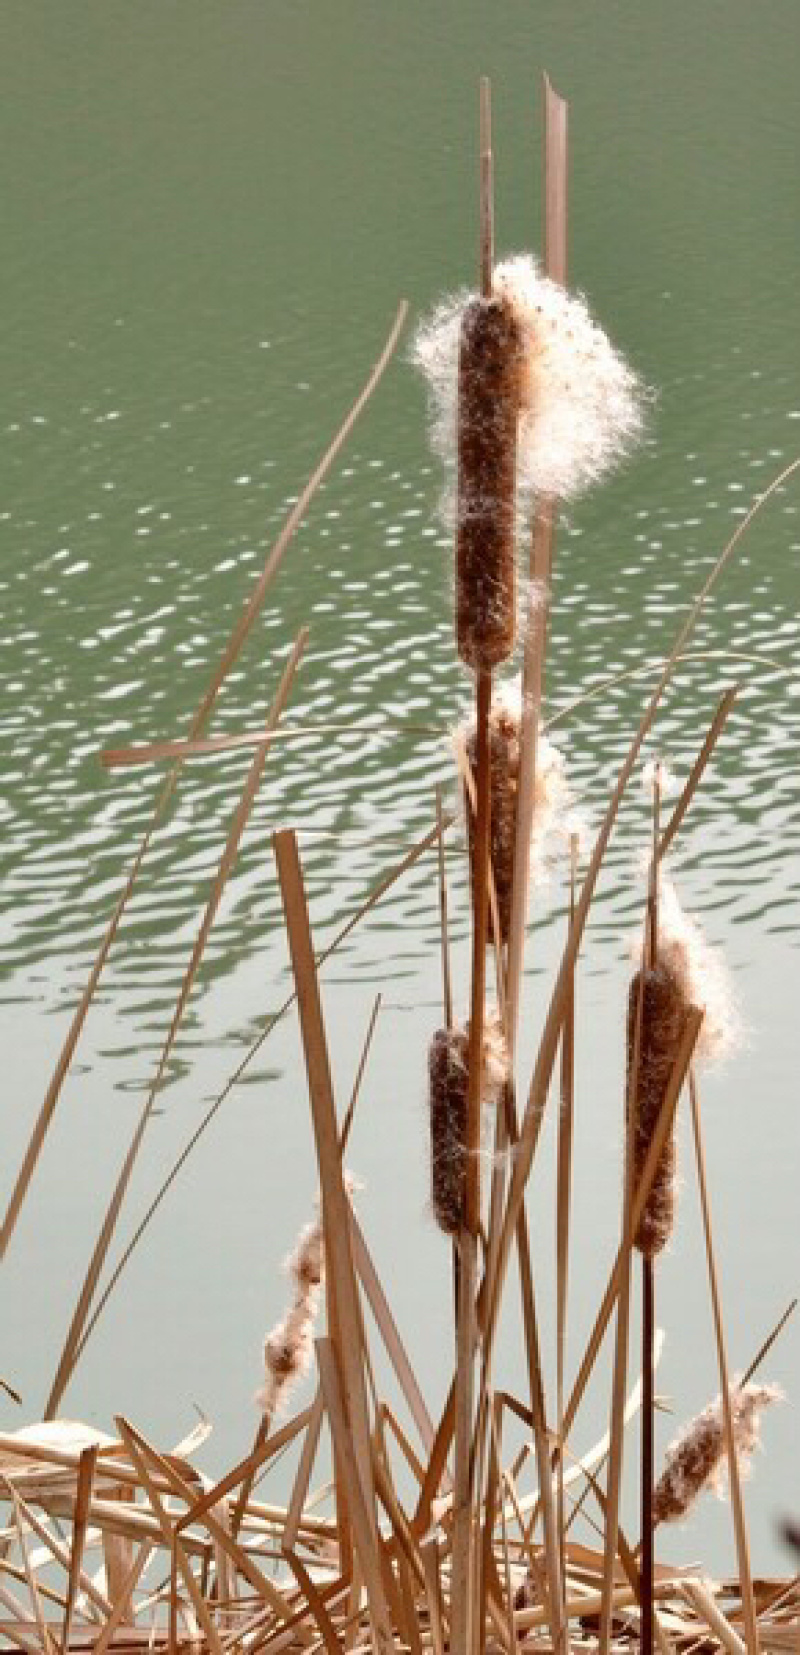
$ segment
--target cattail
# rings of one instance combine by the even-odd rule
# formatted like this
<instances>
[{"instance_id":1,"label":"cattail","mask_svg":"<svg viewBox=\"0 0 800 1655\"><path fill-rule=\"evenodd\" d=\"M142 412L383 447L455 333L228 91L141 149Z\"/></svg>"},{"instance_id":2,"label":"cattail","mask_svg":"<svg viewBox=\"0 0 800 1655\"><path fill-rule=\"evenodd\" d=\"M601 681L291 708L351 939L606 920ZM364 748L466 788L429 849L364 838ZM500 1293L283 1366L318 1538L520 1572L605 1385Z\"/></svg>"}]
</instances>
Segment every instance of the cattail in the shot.
<instances>
[{"instance_id":1,"label":"cattail","mask_svg":"<svg viewBox=\"0 0 800 1655\"><path fill-rule=\"evenodd\" d=\"M662 1107L686 1015L687 1003L674 973L662 963L635 973L629 992L627 1026L627 1097L628 1129L633 1133L632 1148L634 1188L638 1186ZM674 1133L670 1133L661 1152L648 1198L633 1242L644 1255L652 1259L667 1244L674 1222L677 1153ZM632 1072L638 1025L638 1062L635 1081Z\"/></svg>"},{"instance_id":2,"label":"cattail","mask_svg":"<svg viewBox=\"0 0 800 1655\"><path fill-rule=\"evenodd\" d=\"M639 381L591 317L585 301L543 275L532 257L520 254L496 265L492 285L495 299L508 303L520 344L516 485L523 505L535 497L575 498L611 470L641 437L644 391ZM455 469L459 349L462 319L473 298L464 291L443 301L417 331L413 349L414 359L429 383L432 415L432 439L451 479ZM452 517L452 486L444 497L446 521Z\"/></svg>"},{"instance_id":3,"label":"cattail","mask_svg":"<svg viewBox=\"0 0 800 1655\"><path fill-rule=\"evenodd\" d=\"M429 1047L429 1100L431 1147L431 1192L433 1211L440 1227L446 1234L457 1235L463 1225L466 1164L466 1136L469 1050L469 1030L468 1026L436 1030ZM509 1076L505 1043L499 1019L490 1016L485 1023L483 1034L483 1103L492 1108Z\"/></svg>"},{"instance_id":4,"label":"cattail","mask_svg":"<svg viewBox=\"0 0 800 1655\"><path fill-rule=\"evenodd\" d=\"M270 1417L286 1405L291 1388L308 1372L313 1352L313 1329L320 1302L320 1292L325 1272L324 1240L321 1219L317 1219L302 1229L294 1249L284 1264L294 1284L293 1301L286 1312L265 1337L263 1349L265 1380L255 1399L263 1414ZM345 1173L345 1188L349 1197L355 1186L352 1176Z\"/></svg>"},{"instance_id":5,"label":"cattail","mask_svg":"<svg viewBox=\"0 0 800 1655\"><path fill-rule=\"evenodd\" d=\"M510 929L513 876L516 836L521 724L521 701L519 692L503 685L493 700L489 724L491 775L490 808L490 859L497 901L500 942L507 942ZM534 877L542 871L546 840L558 819L563 816L569 798L564 762L560 752L540 731L537 741L534 810L531 843L531 860ZM474 776L477 757L477 734L474 719L467 721L456 730L454 740L465 752ZM465 796L465 806L471 876L474 868L475 816L469 798ZM491 917L487 929L487 944L493 944Z\"/></svg>"},{"instance_id":6,"label":"cattail","mask_svg":"<svg viewBox=\"0 0 800 1655\"><path fill-rule=\"evenodd\" d=\"M506 300L493 297L472 299L464 310L461 324L458 375L458 480L456 558L456 632L459 655L469 666L490 670L512 653L515 639L515 566L514 553L516 442L520 387L520 336L512 309Z\"/></svg>"},{"instance_id":7,"label":"cattail","mask_svg":"<svg viewBox=\"0 0 800 1655\"><path fill-rule=\"evenodd\" d=\"M691 1422L667 1449L664 1469L655 1489L653 1499L653 1523L677 1521L684 1516L701 1492L713 1485L720 1493L725 1459L724 1419L721 1396L717 1398ZM759 1444L760 1414L765 1406L782 1399L783 1394L779 1386L733 1383L729 1392L734 1440L742 1469L748 1470L747 1462Z\"/></svg>"},{"instance_id":8,"label":"cattail","mask_svg":"<svg viewBox=\"0 0 800 1655\"><path fill-rule=\"evenodd\" d=\"M672 881L659 871L657 959L656 968L640 968L633 979L629 995L627 1030L628 1074L628 1118L634 1130L633 1151L635 1184L640 1178L662 1106L688 1007L697 1006L704 1014L695 1052L697 1059L715 1059L725 1054L739 1035L731 990L722 956L709 946L698 925L683 912ZM677 1153L674 1133L665 1142L634 1244L647 1256L654 1257L668 1241L674 1219ZM637 1082L634 1089L631 1073L642 970L644 977Z\"/></svg>"}]
</instances>

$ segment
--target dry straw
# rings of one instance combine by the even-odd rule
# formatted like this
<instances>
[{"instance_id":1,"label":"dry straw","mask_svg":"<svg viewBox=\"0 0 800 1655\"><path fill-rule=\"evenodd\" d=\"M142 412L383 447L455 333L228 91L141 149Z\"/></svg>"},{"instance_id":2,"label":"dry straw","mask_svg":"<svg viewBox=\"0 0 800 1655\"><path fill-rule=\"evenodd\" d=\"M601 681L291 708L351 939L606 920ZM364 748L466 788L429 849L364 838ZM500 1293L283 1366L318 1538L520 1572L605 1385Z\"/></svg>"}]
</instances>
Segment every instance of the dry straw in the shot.
<instances>
[{"instance_id":1,"label":"dry straw","mask_svg":"<svg viewBox=\"0 0 800 1655\"><path fill-rule=\"evenodd\" d=\"M654 1523L678 1521L685 1515L701 1493L711 1486L722 1494L725 1456L725 1438L722 1398L718 1397L690 1422L668 1448L663 1472L654 1491L653 1504ZM747 1469L749 1460L760 1443L760 1414L766 1406L782 1399L783 1394L779 1386L736 1382L729 1389L734 1441L741 1470Z\"/></svg>"}]
</instances>

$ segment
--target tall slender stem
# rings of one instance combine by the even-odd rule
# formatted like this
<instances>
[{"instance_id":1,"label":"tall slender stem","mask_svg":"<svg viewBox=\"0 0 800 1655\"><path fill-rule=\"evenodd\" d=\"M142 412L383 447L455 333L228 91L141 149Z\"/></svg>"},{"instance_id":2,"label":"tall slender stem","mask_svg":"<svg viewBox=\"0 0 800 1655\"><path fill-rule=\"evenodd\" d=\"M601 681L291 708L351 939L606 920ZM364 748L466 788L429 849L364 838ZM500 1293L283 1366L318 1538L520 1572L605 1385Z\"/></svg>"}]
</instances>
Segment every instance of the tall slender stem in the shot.
<instances>
[{"instance_id":1,"label":"tall slender stem","mask_svg":"<svg viewBox=\"0 0 800 1655\"><path fill-rule=\"evenodd\" d=\"M641 1516L642 1549L641 1558L641 1655L653 1655L653 1617L654 1559L652 1502L654 1471L654 1365L653 1361L655 1332L654 1309L654 1261L645 1254L642 1258L642 1362L643 1384L642 1413Z\"/></svg>"}]
</instances>

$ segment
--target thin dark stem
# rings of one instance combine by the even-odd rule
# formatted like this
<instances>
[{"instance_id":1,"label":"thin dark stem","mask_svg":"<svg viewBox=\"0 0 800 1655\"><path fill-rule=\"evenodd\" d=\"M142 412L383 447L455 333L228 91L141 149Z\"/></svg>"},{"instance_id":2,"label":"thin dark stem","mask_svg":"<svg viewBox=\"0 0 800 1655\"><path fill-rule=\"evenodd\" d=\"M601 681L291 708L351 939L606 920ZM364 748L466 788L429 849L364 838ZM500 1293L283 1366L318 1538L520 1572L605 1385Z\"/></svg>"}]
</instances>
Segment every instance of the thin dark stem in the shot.
<instances>
[{"instance_id":1,"label":"thin dark stem","mask_svg":"<svg viewBox=\"0 0 800 1655\"><path fill-rule=\"evenodd\" d=\"M642 1261L642 1363L643 1379L641 1501L642 1550L641 1557L641 1655L653 1655L653 1598L654 1574L652 1497L654 1478L654 1437L653 1426L654 1404L654 1260L644 1255Z\"/></svg>"}]
</instances>

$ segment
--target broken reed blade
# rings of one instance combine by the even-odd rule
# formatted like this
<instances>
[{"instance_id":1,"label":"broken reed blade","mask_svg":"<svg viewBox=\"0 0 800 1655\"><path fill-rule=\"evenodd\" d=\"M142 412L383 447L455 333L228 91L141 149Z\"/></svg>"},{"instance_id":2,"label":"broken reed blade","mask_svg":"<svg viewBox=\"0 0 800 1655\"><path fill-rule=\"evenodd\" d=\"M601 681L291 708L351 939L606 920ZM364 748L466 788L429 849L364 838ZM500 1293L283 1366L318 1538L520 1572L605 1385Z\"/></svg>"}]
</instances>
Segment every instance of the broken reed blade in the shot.
<instances>
[{"instance_id":1,"label":"broken reed blade","mask_svg":"<svg viewBox=\"0 0 800 1655\"><path fill-rule=\"evenodd\" d=\"M505 301L493 297L473 299L465 308L461 325L458 376L458 484L456 538L456 631L458 652L465 663L476 669L491 670L511 654L515 640L515 561L514 556L516 445L520 382L520 339L511 308Z\"/></svg>"},{"instance_id":2,"label":"broken reed blade","mask_svg":"<svg viewBox=\"0 0 800 1655\"><path fill-rule=\"evenodd\" d=\"M469 1024L436 1031L430 1043L428 1060L431 1167L431 1201L437 1223L446 1234L457 1235L464 1224L467 1151L467 1109L469 1066ZM501 1088L508 1079L508 1064L505 1043L500 1020L490 1015L483 1028L483 1070L481 1095L485 1109L490 1112L496 1105Z\"/></svg>"}]
</instances>

